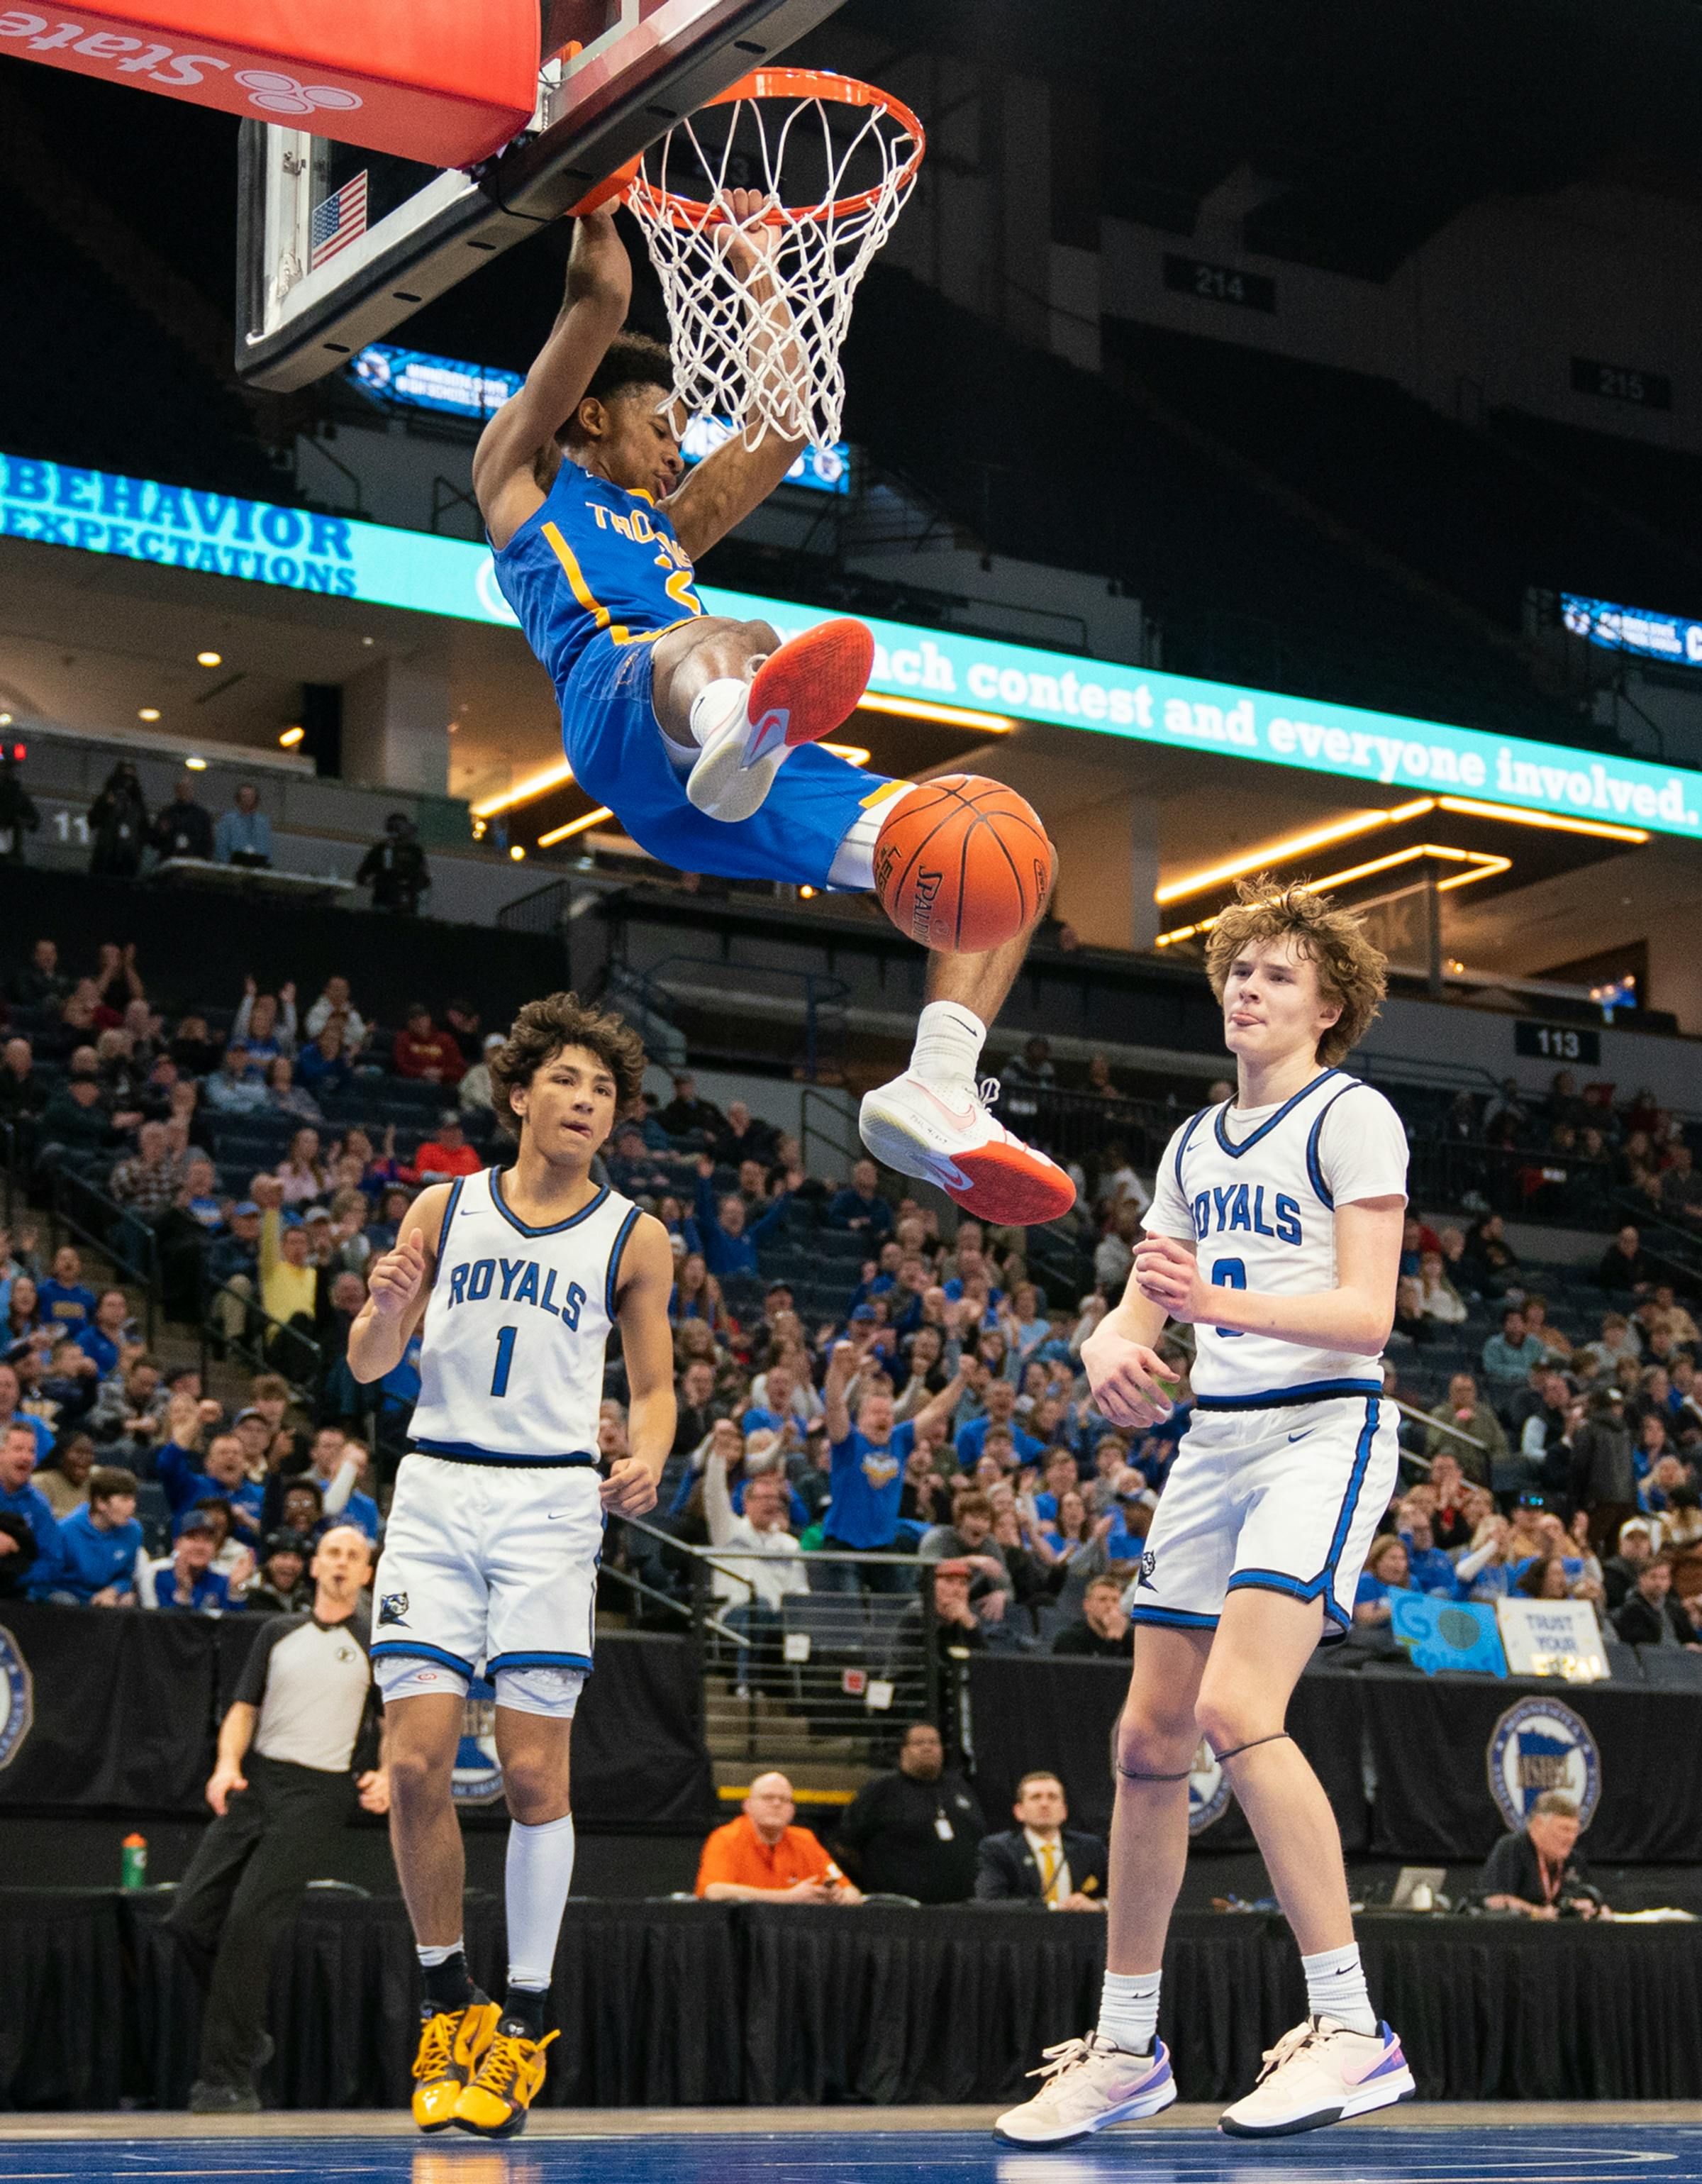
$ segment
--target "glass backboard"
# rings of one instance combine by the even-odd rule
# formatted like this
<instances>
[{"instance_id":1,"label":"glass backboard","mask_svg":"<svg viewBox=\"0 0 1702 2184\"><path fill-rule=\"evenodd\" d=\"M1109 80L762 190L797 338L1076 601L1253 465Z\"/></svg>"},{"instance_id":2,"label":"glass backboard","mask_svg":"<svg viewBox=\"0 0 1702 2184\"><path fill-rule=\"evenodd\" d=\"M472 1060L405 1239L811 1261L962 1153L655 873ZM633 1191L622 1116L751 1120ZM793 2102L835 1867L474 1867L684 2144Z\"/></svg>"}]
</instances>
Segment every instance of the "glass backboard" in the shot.
<instances>
[{"instance_id":1,"label":"glass backboard","mask_svg":"<svg viewBox=\"0 0 1702 2184\"><path fill-rule=\"evenodd\" d=\"M237 372L251 384L281 391L300 387L332 371L494 256L569 210L673 125L749 71L775 59L835 9L840 0L542 0L545 60L532 127L497 158L470 170L436 170L281 125L245 121L241 140Z\"/></svg>"}]
</instances>

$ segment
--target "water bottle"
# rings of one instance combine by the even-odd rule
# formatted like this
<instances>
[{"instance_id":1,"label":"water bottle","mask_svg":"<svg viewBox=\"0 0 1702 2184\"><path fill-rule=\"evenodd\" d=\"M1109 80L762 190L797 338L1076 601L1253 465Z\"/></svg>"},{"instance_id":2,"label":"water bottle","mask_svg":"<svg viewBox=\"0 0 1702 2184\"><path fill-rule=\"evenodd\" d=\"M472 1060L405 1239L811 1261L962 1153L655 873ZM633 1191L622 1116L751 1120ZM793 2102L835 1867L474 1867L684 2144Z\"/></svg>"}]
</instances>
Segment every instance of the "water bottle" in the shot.
<instances>
[{"instance_id":1,"label":"water bottle","mask_svg":"<svg viewBox=\"0 0 1702 2184\"><path fill-rule=\"evenodd\" d=\"M147 1840L141 1833L133 1831L124 1838L121 1847L120 1887L126 1891L142 1889L147 1886Z\"/></svg>"}]
</instances>

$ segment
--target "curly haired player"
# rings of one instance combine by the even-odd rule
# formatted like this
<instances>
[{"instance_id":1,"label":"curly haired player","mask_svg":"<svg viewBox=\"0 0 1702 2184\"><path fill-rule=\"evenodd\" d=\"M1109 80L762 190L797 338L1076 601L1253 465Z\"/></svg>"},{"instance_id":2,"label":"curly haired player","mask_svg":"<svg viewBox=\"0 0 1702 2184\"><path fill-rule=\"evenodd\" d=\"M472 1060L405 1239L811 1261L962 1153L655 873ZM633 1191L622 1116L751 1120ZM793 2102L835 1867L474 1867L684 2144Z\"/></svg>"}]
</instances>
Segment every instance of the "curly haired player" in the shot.
<instances>
[{"instance_id":1,"label":"curly haired player","mask_svg":"<svg viewBox=\"0 0 1702 2184\"><path fill-rule=\"evenodd\" d=\"M639 1515L652 1507L676 1421L667 1306L674 1277L671 1249L661 1223L590 1177L592 1159L640 1093L646 1056L636 1033L560 993L523 1007L490 1068L499 1116L519 1139L514 1162L423 1191L404 1219L396 1249L377 1262L348 1344L350 1369L364 1382L392 1371L420 1329L420 1391L374 1585L377 1612L370 1658L386 1707L392 1848L418 1946L426 1994L412 2110L418 2126L501 2138L519 2131L545 2076L543 2014L575 1854L568 1774L571 1719L592 1661L596 1567L606 1514ZM473 1988L462 1943L464 1861L452 1786L467 1688L480 1668L495 1686L495 1737L511 1819L506 1866L508 1988L500 2005ZM631 1451L599 1476L598 1430L606 1343L618 1327L631 1388Z\"/></svg>"},{"instance_id":2,"label":"curly haired player","mask_svg":"<svg viewBox=\"0 0 1702 2184\"><path fill-rule=\"evenodd\" d=\"M998 2136L1021 2146L1054 2145L1160 2111L1176 2098L1168 2055L1156 2032L1163 1944L1187 1858L1189 1774L1203 1735L1228 1775L1303 1955L1310 2016L1268 2053L1260 2080L1221 2119L1234 2136L1285 2136L1410 2098L1415 2084L1397 2037L1374 2014L1355 1944L1339 1836L1322 1786L1283 1726L1291 1691L1319 1641L1345 1635L1361 1567L1398 1474L1397 1418L1382 1396L1381 1353L1392 1327L1406 1192L1407 1141L1399 1117L1381 1095L1338 1067L1377 1015L1387 966L1355 919L1312 891L1260 880L1243 886L1210 934L1206 966L1238 1070L1236 1097L1188 1121L1167 1147L1125 1296L1082 1346L1096 1404L1115 1424L1138 1427L1168 1414L1154 1346L1170 1318L1196 1328L1195 1407L1149 1533L1132 1619L1137 1627L1132 1681L1118 1735L1104 1991L1096 2031L1048 2051L1038 2093L998 2120Z\"/></svg>"},{"instance_id":3,"label":"curly haired player","mask_svg":"<svg viewBox=\"0 0 1702 2184\"><path fill-rule=\"evenodd\" d=\"M874 659L870 633L854 620L830 621L783 644L770 625L707 616L694 588L693 562L776 489L804 443L770 432L752 444L736 433L682 479L665 348L621 329L631 296L631 269L610 212L578 219L561 315L522 387L484 429L472 473L502 588L556 688L574 777L650 855L681 870L843 890L872 889L877 838L915 784L875 777L820 745L860 700ZM982 1044L1019 972L1042 901L1016 937L983 952L930 954L927 990L909 1068L864 1098L859 1127L869 1149L903 1173L934 1181L973 1214L996 1223L1043 1223L1068 1212L1076 1194L1065 1172L996 1122L976 1083ZM719 244L743 272L758 268L771 241L757 192L737 192ZM771 333L773 369L786 370L787 334Z\"/></svg>"}]
</instances>

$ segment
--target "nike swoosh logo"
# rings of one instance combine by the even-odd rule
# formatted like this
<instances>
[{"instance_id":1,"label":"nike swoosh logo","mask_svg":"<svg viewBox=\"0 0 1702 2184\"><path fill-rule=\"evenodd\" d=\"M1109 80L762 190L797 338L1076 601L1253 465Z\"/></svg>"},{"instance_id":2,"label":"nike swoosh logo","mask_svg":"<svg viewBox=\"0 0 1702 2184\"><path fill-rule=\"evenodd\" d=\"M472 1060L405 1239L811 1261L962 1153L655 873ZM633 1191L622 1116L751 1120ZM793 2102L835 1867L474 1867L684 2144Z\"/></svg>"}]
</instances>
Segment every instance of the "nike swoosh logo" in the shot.
<instances>
[{"instance_id":1,"label":"nike swoosh logo","mask_svg":"<svg viewBox=\"0 0 1702 2184\"><path fill-rule=\"evenodd\" d=\"M553 1521L568 1517L571 1513L561 1512L563 1513L547 1513L546 1521Z\"/></svg>"},{"instance_id":2,"label":"nike swoosh logo","mask_svg":"<svg viewBox=\"0 0 1702 2184\"><path fill-rule=\"evenodd\" d=\"M925 1082L918 1078L913 1080L916 1085L940 1110L949 1120L959 1126L966 1127L976 1120L976 1110L973 1105L967 1110L961 1112L954 1111Z\"/></svg>"},{"instance_id":3,"label":"nike swoosh logo","mask_svg":"<svg viewBox=\"0 0 1702 2184\"><path fill-rule=\"evenodd\" d=\"M1292 1433L1286 1437L1290 1444L1309 1436L1316 1429L1306 1429L1299 1433Z\"/></svg>"}]
</instances>

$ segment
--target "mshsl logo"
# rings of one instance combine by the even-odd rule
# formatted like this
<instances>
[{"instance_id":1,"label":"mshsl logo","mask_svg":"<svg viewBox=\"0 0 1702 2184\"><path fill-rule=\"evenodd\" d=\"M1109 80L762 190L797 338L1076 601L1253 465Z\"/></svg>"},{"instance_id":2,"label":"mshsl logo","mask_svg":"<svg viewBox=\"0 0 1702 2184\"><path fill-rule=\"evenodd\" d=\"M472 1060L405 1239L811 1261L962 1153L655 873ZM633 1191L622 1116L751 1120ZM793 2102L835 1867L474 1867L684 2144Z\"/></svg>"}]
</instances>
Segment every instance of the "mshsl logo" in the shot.
<instances>
[{"instance_id":1,"label":"mshsl logo","mask_svg":"<svg viewBox=\"0 0 1702 2184\"><path fill-rule=\"evenodd\" d=\"M0 1769L7 1767L18 1754L33 1723L33 1687L30 1670L14 1637L3 1625L0 1625Z\"/></svg>"},{"instance_id":2,"label":"mshsl logo","mask_svg":"<svg viewBox=\"0 0 1702 2184\"><path fill-rule=\"evenodd\" d=\"M494 1736L495 1691L492 1684L481 1675L470 1684L464 1704L463 1724L453 1772L452 1793L456 1803L476 1808L491 1804L502 1796L503 1779Z\"/></svg>"},{"instance_id":3,"label":"mshsl logo","mask_svg":"<svg viewBox=\"0 0 1702 2184\"><path fill-rule=\"evenodd\" d=\"M1208 1741L1201 1738L1195 1752L1188 1779L1188 1831L1191 1837L1205 1832L1219 1819L1231 1800L1231 1788L1227 1776Z\"/></svg>"},{"instance_id":4,"label":"mshsl logo","mask_svg":"<svg viewBox=\"0 0 1702 2184\"><path fill-rule=\"evenodd\" d=\"M1545 1791L1559 1791L1578 1803L1581 1826L1588 1828L1599 1799L1602 1782L1599 1752L1588 1725L1573 1709L1547 1697L1532 1696L1508 1709L1496 1724L1487 1752L1489 1791L1510 1830L1521 1830L1536 1798Z\"/></svg>"}]
</instances>

